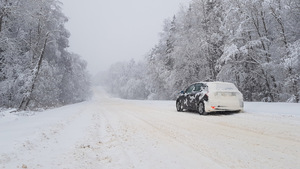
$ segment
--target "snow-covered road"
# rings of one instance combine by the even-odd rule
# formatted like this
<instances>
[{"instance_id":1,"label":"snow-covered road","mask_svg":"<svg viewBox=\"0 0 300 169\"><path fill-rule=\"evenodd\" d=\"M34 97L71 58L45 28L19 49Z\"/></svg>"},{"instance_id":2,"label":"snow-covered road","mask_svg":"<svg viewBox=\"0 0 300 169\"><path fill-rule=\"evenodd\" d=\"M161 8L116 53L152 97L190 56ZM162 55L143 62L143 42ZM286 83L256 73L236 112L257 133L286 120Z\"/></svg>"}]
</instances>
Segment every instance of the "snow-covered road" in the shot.
<instances>
[{"instance_id":1,"label":"snow-covered road","mask_svg":"<svg viewBox=\"0 0 300 169\"><path fill-rule=\"evenodd\" d=\"M274 103L245 103L245 111L241 113L225 114L214 114L206 116L202 116L192 112L176 112L174 101L141 101L123 100L109 97L101 90L95 88L94 97L91 101L36 113L29 116L18 114L0 113L0 168L10 169L14 168L89 169L122 169L135 168L152 169L156 168L167 169L194 169L240 168L289 169L300 168L300 104Z\"/></svg>"}]
</instances>

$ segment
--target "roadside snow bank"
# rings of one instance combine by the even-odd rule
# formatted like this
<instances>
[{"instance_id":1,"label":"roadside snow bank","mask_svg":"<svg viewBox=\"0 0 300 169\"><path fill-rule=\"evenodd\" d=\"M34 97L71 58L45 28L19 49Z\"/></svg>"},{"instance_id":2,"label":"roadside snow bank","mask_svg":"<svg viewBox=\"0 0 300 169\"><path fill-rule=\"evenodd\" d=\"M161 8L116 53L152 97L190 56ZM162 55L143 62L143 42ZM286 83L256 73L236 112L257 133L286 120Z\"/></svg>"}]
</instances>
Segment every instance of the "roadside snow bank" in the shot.
<instances>
[{"instance_id":1,"label":"roadside snow bank","mask_svg":"<svg viewBox=\"0 0 300 169\"><path fill-rule=\"evenodd\" d=\"M245 102L245 106L244 111L247 113L256 113L260 114L277 115L283 115L287 116L300 117L300 103L273 103L255 102Z\"/></svg>"}]
</instances>

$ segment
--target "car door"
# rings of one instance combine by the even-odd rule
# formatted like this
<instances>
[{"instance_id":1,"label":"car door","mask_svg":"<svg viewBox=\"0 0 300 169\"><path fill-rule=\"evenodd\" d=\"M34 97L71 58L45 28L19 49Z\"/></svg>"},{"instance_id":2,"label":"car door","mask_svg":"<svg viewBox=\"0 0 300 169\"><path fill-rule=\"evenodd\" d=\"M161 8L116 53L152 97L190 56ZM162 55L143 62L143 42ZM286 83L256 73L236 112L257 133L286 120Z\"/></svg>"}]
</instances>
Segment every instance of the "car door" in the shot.
<instances>
[{"instance_id":1,"label":"car door","mask_svg":"<svg viewBox=\"0 0 300 169\"><path fill-rule=\"evenodd\" d=\"M193 88L190 94L189 95L189 105L190 109L195 110L197 109L198 99L197 97L200 90L199 83L197 83L193 85Z\"/></svg>"},{"instance_id":2,"label":"car door","mask_svg":"<svg viewBox=\"0 0 300 169\"><path fill-rule=\"evenodd\" d=\"M191 109L196 110L199 103L200 98L198 98L202 96L201 95L203 84L201 83L198 83L194 84L194 87L190 95L189 96L190 104L189 102Z\"/></svg>"},{"instance_id":3,"label":"car door","mask_svg":"<svg viewBox=\"0 0 300 169\"><path fill-rule=\"evenodd\" d=\"M207 92L207 85L206 85L202 83L196 83L194 89L193 89L191 97L193 96L194 97L193 102L190 103L193 108L193 109L197 109L197 107L200 101L204 96Z\"/></svg>"},{"instance_id":4,"label":"car door","mask_svg":"<svg viewBox=\"0 0 300 169\"><path fill-rule=\"evenodd\" d=\"M194 105L193 105L195 98L195 85L190 85L192 86L188 87L185 93L186 93L186 98L185 102L187 106L187 109L194 109Z\"/></svg>"}]
</instances>

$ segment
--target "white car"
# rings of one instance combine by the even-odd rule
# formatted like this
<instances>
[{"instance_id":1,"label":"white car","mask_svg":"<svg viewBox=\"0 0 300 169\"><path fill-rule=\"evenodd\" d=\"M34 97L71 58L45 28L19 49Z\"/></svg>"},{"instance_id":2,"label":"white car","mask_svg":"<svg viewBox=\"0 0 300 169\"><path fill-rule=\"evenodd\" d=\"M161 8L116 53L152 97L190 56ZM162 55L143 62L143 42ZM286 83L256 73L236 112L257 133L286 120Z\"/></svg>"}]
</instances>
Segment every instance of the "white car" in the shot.
<instances>
[{"instance_id":1,"label":"white car","mask_svg":"<svg viewBox=\"0 0 300 169\"><path fill-rule=\"evenodd\" d=\"M237 88L234 84L225 82L198 82L189 86L185 91L181 91L176 101L176 105L177 111L190 110L194 110L198 111L200 115L205 115L210 112L227 111L242 111L244 106L243 101L243 96L241 92Z\"/></svg>"}]
</instances>

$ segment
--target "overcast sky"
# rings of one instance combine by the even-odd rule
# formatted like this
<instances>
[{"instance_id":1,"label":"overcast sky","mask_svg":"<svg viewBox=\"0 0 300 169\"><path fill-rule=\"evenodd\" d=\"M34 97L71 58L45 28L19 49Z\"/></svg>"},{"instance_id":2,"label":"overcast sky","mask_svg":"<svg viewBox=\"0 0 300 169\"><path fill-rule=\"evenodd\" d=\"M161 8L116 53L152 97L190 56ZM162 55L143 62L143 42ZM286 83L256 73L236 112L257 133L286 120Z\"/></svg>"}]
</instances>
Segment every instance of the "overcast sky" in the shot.
<instances>
[{"instance_id":1,"label":"overcast sky","mask_svg":"<svg viewBox=\"0 0 300 169\"><path fill-rule=\"evenodd\" d=\"M177 13L181 5L185 6L192 0L87 0L83 1L65 0L60 0L63 4L63 11L70 21L65 25L71 34L69 51L79 54L88 62L88 69L90 73L94 75L100 71L107 70L110 65L118 61L126 61L132 59L139 60L144 57L147 52L158 42L159 34L162 30L163 23L165 19L170 18Z\"/></svg>"}]
</instances>

